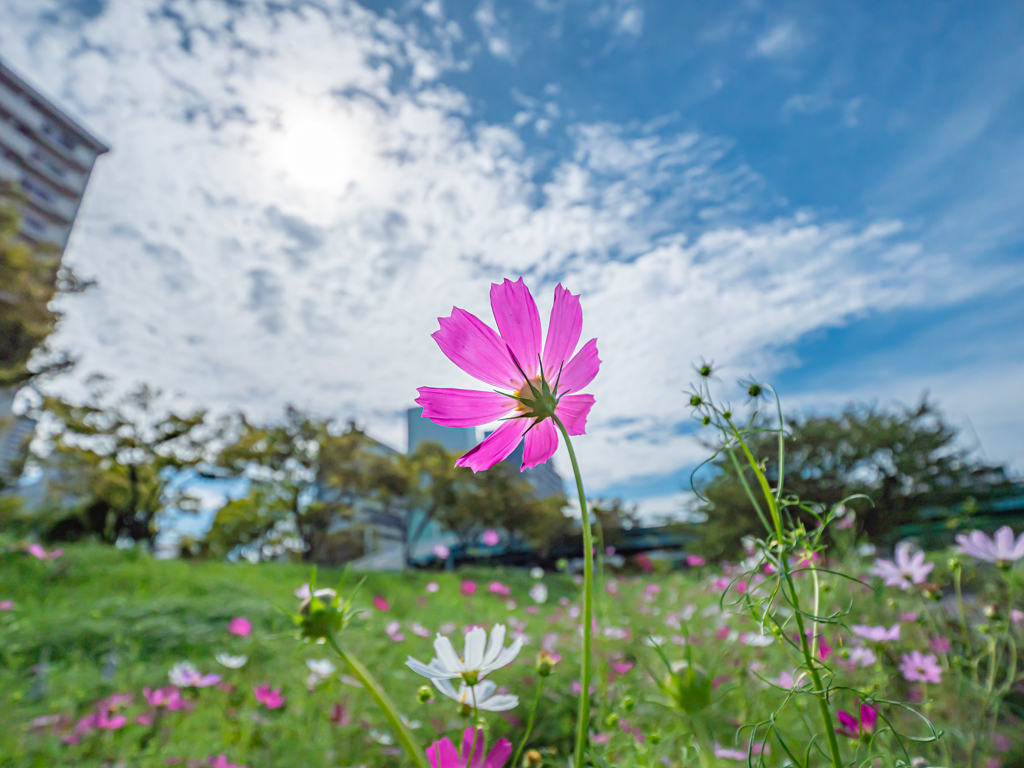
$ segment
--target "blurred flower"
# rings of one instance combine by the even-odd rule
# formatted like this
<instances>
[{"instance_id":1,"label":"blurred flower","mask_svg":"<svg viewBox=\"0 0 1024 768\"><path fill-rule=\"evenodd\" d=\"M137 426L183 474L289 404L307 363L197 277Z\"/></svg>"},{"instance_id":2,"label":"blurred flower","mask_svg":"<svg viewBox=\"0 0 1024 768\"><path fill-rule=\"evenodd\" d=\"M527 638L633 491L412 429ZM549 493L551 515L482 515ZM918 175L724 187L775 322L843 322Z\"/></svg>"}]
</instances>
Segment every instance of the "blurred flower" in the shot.
<instances>
[{"instance_id":1,"label":"blurred flower","mask_svg":"<svg viewBox=\"0 0 1024 768\"><path fill-rule=\"evenodd\" d=\"M899 669L905 679L912 682L941 683L941 669L937 662L936 656L931 654L924 655L919 651L915 650L908 654L902 654Z\"/></svg>"},{"instance_id":2,"label":"blurred flower","mask_svg":"<svg viewBox=\"0 0 1024 768\"><path fill-rule=\"evenodd\" d=\"M485 757L483 753L485 739L481 730L474 737L473 728L466 728L463 735L462 750L461 756L448 738L434 742L426 751L432 768L502 768L512 752L510 740L503 738L499 739ZM470 755L471 750L474 754Z\"/></svg>"},{"instance_id":3,"label":"blurred flower","mask_svg":"<svg viewBox=\"0 0 1024 768\"><path fill-rule=\"evenodd\" d=\"M41 560L46 560L59 558L63 553L63 549L57 548L48 553L45 550L39 543L33 543L27 547L27 552L34 557Z\"/></svg>"},{"instance_id":4,"label":"blurred flower","mask_svg":"<svg viewBox=\"0 0 1024 768\"><path fill-rule=\"evenodd\" d=\"M334 664L329 659L307 659L305 663L312 673L318 677L326 679L332 675L336 669Z\"/></svg>"},{"instance_id":5,"label":"blurred flower","mask_svg":"<svg viewBox=\"0 0 1024 768\"><path fill-rule=\"evenodd\" d=\"M1010 620L1013 622L1024 622L1024 611L1016 609L1012 609L1010 612Z\"/></svg>"},{"instance_id":6,"label":"blurred flower","mask_svg":"<svg viewBox=\"0 0 1024 768\"><path fill-rule=\"evenodd\" d=\"M536 566L530 569L530 574L531 578L536 579L541 579L544 575L544 570L540 567Z\"/></svg>"},{"instance_id":7,"label":"blurred flower","mask_svg":"<svg viewBox=\"0 0 1024 768\"><path fill-rule=\"evenodd\" d=\"M374 607L378 610L382 612L387 612L390 607L388 601L379 595L375 595L372 600Z\"/></svg>"},{"instance_id":8,"label":"blurred flower","mask_svg":"<svg viewBox=\"0 0 1024 768\"><path fill-rule=\"evenodd\" d=\"M966 535L960 534L956 536L957 552L968 555L977 559L1002 565L1008 564L1024 558L1024 532L1015 541L1012 529L1008 525L997 530L993 539L989 539L982 531L975 530Z\"/></svg>"},{"instance_id":9,"label":"blurred flower","mask_svg":"<svg viewBox=\"0 0 1024 768\"><path fill-rule=\"evenodd\" d=\"M574 680L571 685L571 691L574 696L579 696L582 691L582 684L578 681ZM591 695L593 695L595 691L595 687L592 683L588 688Z\"/></svg>"},{"instance_id":10,"label":"blurred flower","mask_svg":"<svg viewBox=\"0 0 1024 768\"><path fill-rule=\"evenodd\" d=\"M913 584L922 584L934 568L934 564L925 562L925 554L920 551L911 554L912 549L910 543L900 543L895 547L894 562L878 558L869 572L882 578L887 586L894 586L904 590L909 590Z\"/></svg>"},{"instance_id":11,"label":"blurred flower","mask_svg":"<svg viewBox=\"0 0 1024 768\"><path fill-rule=\"evenodd\" d=\"M610 545L605 547L605 555L612 558L616 553L616 548Z\"/></svg>"},{"instance_id":12,"label":"blurred flower","mask_svg":"<svg viewBox=\"0 0 1024 768\"><path fill-rule=\"evenodd\" d=\"M876 663L877 658L873 650L869 648L857 647L850 650L850 662L855 666L865 667L870 666Z\"/></svg>"},{"instance_id":13,"label":"blurred flower","mask_svg":"<svg viewBox=\"0 0 1024 768\"><path fill-rule=\"evenodd\" d=\"M930 643L931 649L937 653L949 653L951 646L949 638L945 636L936 636L931 639Z\"/></svg>"},{"instance_id":14,"label":"blurred flower","mask_svg":"<svg viewBox=\"0 0 1024 768\"><path fill-rule=\"evenodd\" d=\"M430 593L434 593L438 592L440 588L438 582L429 582L426 586L426 591Z\"/></svg>"},{"instance_id":15,"label":"blurred flower","mask_svg":"<svg viewBox=\"0 0 1024 768\"><path fill-rule=\"evenodd\" d=\"M209 757L207 763L213 768L246 768L245 766L237 765L229 762L224 754L222 754L215 757Z\"/></svg>"},{"instance_id":16,"label":"blurred flower","mask_svg":"<svg viewBox=\"0 0 1024 768\"><path fill-rule=\"evenodd\" d=\"M450 555L450 548L443 544L437 544L433 546L432 551L435 556L441 559L447 559Z\"/></svg>"},{"instance_id":17,"label":"blurred flower","mask_svg":"<svg viewBox=\"0 0 1024 768\"><path fill-rule=\"evenodd\" d=\"M195 687L199 688L212 686L221 680L220 675L214 674L203 675L191 664L187 662L180 662L173 665L168 674L170 682L174 685L181 688L188 687Z\"/></svg>"},{"instance_id":18,"label":"blurred flower","mask_svg":"<svg viewBox=\"0 0 1024 768\"><path fill-rule=\"evenodd\" d=\"M471 596L475 594L477 586L475 582L470 580L466 580L460 583L460 593L464 596Z\"/></svg>"},{"instance_id":19,"label":"blurred flower","mask_svg":"<svg viewBox=\"0 0 1024 768\"><path fill-rule=\"evenodd\" d=\"M216 657L216 661L226 668L232 669L236 669L240 668L246 664L248 660L247 655L238 655L236 656L225 653L219 653Z\"/></svg>"},{"instance_id":20,"label":"blurred flower","mask_svg":"<svg viewBox=\"0 0 1024 768\"><path fill-rule=\"evenodd\" d=\"M342 727L347 727L350 723L350 716L347 709L342 702L338 702L333 706L330 718L330 722Z\"/></svg>"},{"instance_id":21,"label":"blurred flower","mask_svg":"<svg viewBox=\"0 0 1024 768\"><path fill-rule=\"evenodd\" d=\"M840 710L837 714L840 726L835 728L835 732L853 739L863 739L868 737L873 733L877 720L878 715L877 710L867 704L861 704L859 710L859 720L847 712Z\"/></svg>"},{"instance_id":22,"label":"blurred flower","mask_svg":"<svg viewBox=\"0 0 1024 768\"><path fill-rule=\"evenodd\" d=\"M228 632L241 637L249 637L252 627L251 623L247 618L241 617L233 617L229 623Z\"/></svg>"},{"instance_id":23,"label":"blurred flower","mask_svg":"<svg viewBox=\"0 0 1024 768\"><path fill-rule=\"evenodd\" d=\"M854 526L856 519L856 514L851 510L844 508L842 513L836 518L835 527L840 530L845 530L850 529Z\"/></svg>"},{"instance_id":24,"label":"blurred flower","mask_svg":"<svg viewBox=\"0 0 1024 768\"><path fill-rule=\"evenodd\" d=\"M548 595L548 589L544 583L539 582L533 586L529 592L529 596L537 603L542 603L546 602Z\"/></svg>"},{"instance_id":25,"label":"blurred flower","mask_svg":"<svg viewBox=\"0 0 1024 768\"><path fill-rule=\"evenodd\" d=\"M554 666L562 659L561 655L555 652L542 649L538 654L536 662L537 673L543 677L550 675Z\"/></svg>"},{"instance_id":26,"label":"blurred flower","mask_svg":"<svg viewBox=\"0 0 1024 768\"><path fill-rule=\"evenodd\" d=\"M517 696L509 694L496 694L496 683L490 680L483 680L473 686L468 686L461 682L457 692L449 679L434 679L432 681L439 691L445 696L471 708L475 706L479 710L499 712L512 709L518 705L519 701Z\"/></svg>"},{"instance_id":27,"label":"blurred flower","mask_svg":"<svg viewBox=\"0 0 1024 768\"><path fill-rule=\"evenodd\" d=\"M687 557L686 562L689 567L703 567L707 562L705 558L701 556L697 555L691 555Z\"/></svg>"},{"instance_id":28,"label":"blurred flower","mask_svg":"<svg viewBox=\"0 0 1024 768\"><path fill-rule=\"evenodd\" d=\"M309 583L306 583L294 591L295 597L305 600L309 600L311 596ZM321 599L326 598L333 598L336 594L336 590L329 588L324 588L316 590L316 596Z\"/></svg>"},{"instance_id":29,"label":"blurred flower","mask_svg":"<svg viewBox=\"0 0 1024 768\"><path fill-rule=\"evenodd\" d=\"M182 698L178 687L170 686L170 687L159 689L144 688L143 691L144 696L151 707L159 707L163 706L172 711L186 709L191 706L189 701Z\"/></svg>"},{"instance_id":30,"label":"blurred flower","mask_svg":"<svg viewBox=\"0 0 1024 768\"><path fill-rule=\"evenodd\" d=\"M614 580L608 580L605 585L606 590L609 594L616 595L618 592L618 583Z\"/></svg>"},{"instance_id":31,"label":"blurred flower","mask_svg":"<svg viewBox=\"0 0 1024 768\"><path fill-rule=\"evenodd\" d=\"M405 635L400 631L401 627L401 623L397 620L389 623L385 628L385 632L392 641L397 642L401 642L405 640Z\"/></svg>"},{"instance_id":32,"label":"blurred flower","mask_svg":"<svg viewBox=\"0 0 1024 768\"><path fill-rule=\"evenodd\" d=\"M15 606L14 601L10 600L4 600L0 602L0 610L13 610Z\"/></svg>"},{"instance_id":33,"label":"blurred flower","mask_svg":"<svg viewBox=\"0 0 1024 768\"><path fill-rule=\"evenodd\" d=\"M762 746L759 742L751 745L744 749L735 749L727 748L716 742L713 750L716 757L740 761L747 761L748 757L748 748L751 755L757 756L762 754ZM770 746L764 743L763 754L767 755L770 754Z\"/></svg>"},{"instance_id":34,"label":"blurred flower","mask_svg":"<svg viewBox=\"0 0 1024 768\"><path fill-rule=\"evenodd\" d=\"M421 624L417 622L411 622L409 625L409 629L416 635L420 637L430 637L430 630Z\"/></svg>"},{"instance_id":35,"label":"blurred flower","mask_svg":"<svg viewBox=\"0 0 1024 768\"><path fill-rule=\"evenodd\" d=\"M257 701L263 704L269 710L276 709L282 707L285 701L285 697L281 695L281 688L271 690L269 684L263 685L254 687L254 695Z\"/></svg>"},{"instance_id":36,"label":"blurred flower","mask_svg":"<svg viewBox=\"0 0 1024 768\"><path fill-rule=\"evenodd\" d=\"M406 663L408 667L417 673L436 681L442 679L462 678L468 685L474 685L491 672L512 662L519 652L523 644L522 638L518 638L507 648L503 648L506 630L503 624L496 624L491 630L489 643L487 633L483 628L475 627L466 634L463 657L458 656L449 638L439 634L434 641L434 648L437 655L427 666L409 655Z\"/></svg>"},{"instance_id":37,"label":"blurred flower","mask_svg":"<svg viewBox=\"0 0 1024 768\"><path fill-rule=\"evenodd\" d=\"M510 587L499 582L492 582L489 586L490 593L505 596L509 595L511 591Z\"/></svg>"},{"instance_id":38,"label":"blurred flower","mask_svg":"<svg viewBox=\"0 0 1024 768\"><path fill-rule=\"evenodd\" d=\"M900 624L896 623L891 626L888 630L883 626L854 625L850 627L852 633L871 642L878 643L897 641L900 639Z\"/></svg>"},{"instance_id":39,"label":"blurred flower","mask_svg":"<svg viewBox=\"0 0 1024 768\"><path fill-rule=\"evenodd\" d=\"M918 616L916 612L901 612L899 615L900 621L913 622L917 620Z\"/></svg>"},{"instance_id":40,"label":"blurred flower","mask_svg":"<svg viewBox=\"0 0 1024 768\"><path fill-rule=\"evenodd\" d=\"M645 573L652 573L654 570L654 566L649 556L645 553L641 553L635 557L638 564Z\"/></svg>"},{"instance_id":41,"label":"blurred flower","mask_svg":"<svg viewBox=\"0 0 1024 768\"><path fill-rule=\"evenodd\" d=\"M482 534L481 539L483 544L489 547L497 546L500 541L500 536L496 531L489 529Z\"/></svg>"},{"instance_id":42,"label":"blurred flower","mask_svg":"<svg viewBox=\"0 0 1024 768\"><path fill-rule=\"evenodd\" d=\"M558 416L569 435L582 435L595 397L577 393L594 379L600 366L595 338L590 340L573 356L582 331L582 312L578 297L557 285L542 355L540 313L522 278L515 282L508 280L491 286L491 305L500 335L467 311L454 308L449 318L439 318L440 329L432 335L444 354L465 372L491 386L515 389L510 393L419 387L416 403L424 408L423 416L441 426L474 427L501 419L501 424L492 434L457 460L456 465L470 468L475 472L488 469L509 456L526 436L521 469L531 468L549 460L559 445L559 435L552 418Z\"/></svg>"}]
</instances>

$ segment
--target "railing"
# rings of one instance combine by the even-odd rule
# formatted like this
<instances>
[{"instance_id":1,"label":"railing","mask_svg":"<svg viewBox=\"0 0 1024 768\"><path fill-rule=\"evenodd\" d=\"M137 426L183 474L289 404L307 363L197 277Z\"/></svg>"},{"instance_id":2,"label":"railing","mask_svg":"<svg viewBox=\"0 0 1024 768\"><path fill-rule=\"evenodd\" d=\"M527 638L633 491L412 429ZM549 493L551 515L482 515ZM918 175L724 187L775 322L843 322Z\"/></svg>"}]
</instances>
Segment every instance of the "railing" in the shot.
<instances>
[{"instance_id":1,"label":"railing","mask_svg":"<svg viewBox=\"0 0 1024 768\"><path fill-rule=\"evenodd\" d=\"M86 170L92 167L96 154L83 144L69 131L59 126L36 109L22 97L0 84L0 105L6 110L31 129L33 133L59 154L77 164Z\"/></svg>"},{"instance_id":2,"label":"railing","mask_svg":"<svg viewBox=\"0 0 1024 768\"><path fill-rule=\"evenodd\" d=\"M20 132L11 124L0 121L0 143L14 153L35 172L54 184L77 196L84 190L86 178L84 174L66 165L64 161L56 159L38 146L38 144Z\"/></svg>"}]
</instances>

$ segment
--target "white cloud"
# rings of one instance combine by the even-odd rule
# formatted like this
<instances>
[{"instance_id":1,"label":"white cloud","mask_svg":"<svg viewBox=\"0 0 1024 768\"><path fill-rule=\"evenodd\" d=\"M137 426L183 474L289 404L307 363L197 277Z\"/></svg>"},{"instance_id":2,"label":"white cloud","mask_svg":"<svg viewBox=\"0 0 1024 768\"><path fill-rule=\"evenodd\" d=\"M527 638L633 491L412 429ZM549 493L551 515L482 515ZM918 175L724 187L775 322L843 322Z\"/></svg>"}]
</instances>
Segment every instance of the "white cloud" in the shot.
<instances>
[{"instance_id":1,"label":"white cloud","mask_svg":"<svg viewBox=\"0 0 1024 768\"><path fill-rule=\"evenodd\" d=\"M774 58L792 55L803 47L805 42L803 35L795 22L790 21L776 25L757 38L754 45L752 55L768 58Z\"/></svg>"},{"instance_id":2,"label":"white cloud","mask_svg":"<svg viewBox=\"0 0 1024 768\"><path fill-rule=\"evenodd\" d=\"M40 22L38 3L24 0L0 10L0 42L14 63L78 111L115 149L98 167L65 258L83 275L98 277L100 289L62 302L67 318L56 341L82 354L79 371L112 373L124 386L145 379L186 402L273 417L286 402L342 418L354 415L374 433L400 447L404 440L404 412L419 385L473 385L444 358L428 336L455 304L488 318L487 284L524 273L544 307L558 279L583 296L587 337L598 336L604 367L592 389L598 397L589 435L577 441L592 491L631 477L668 472L703 456L703 450L678 429L690 417L683 396L693 360L707 354L743 373L768 374L782 363L773 351L815 328L838 325L858 313L941 298L949 293L949 262L906 241L898 221L859 225L801 215L774 216L760 176L729 158L729 142L695 132L672 135L606 124L576 125L569 133L573 149L540 185L531 156L513 128L470 121L468 98L438 82L440 73L460 66L448 26L437 26L432 40L346 1L315 12L266 15L209 2L180 4L181 24L151 18L136 0L115 0L81 31ZM411 72L409 89L395 89L393 74ZM482 27L492 22L485 3L476 16ZM967 294L973 284L959 279L954 290ZM178 44L187 32L191 53Z\"/></svg>"}]
</instances>

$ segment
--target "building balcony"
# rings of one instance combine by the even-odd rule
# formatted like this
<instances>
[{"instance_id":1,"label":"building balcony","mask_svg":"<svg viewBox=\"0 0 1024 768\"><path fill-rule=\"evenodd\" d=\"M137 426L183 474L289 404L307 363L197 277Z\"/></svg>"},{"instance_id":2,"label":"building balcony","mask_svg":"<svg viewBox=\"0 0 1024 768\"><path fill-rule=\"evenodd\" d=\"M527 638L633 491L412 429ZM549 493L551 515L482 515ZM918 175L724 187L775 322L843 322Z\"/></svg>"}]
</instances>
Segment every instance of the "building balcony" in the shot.
<instances>
[{"instance_id":1,"label":"building balcony","mask_svg":"<svg viewBox=\"0 0 1024 768\"><path fill-rule=\"evenodd\" d=\"M62 157L72 162L84 171L88 171L92 166L98 153L79 141L72 131L60 126L21 96L0 83L0 106L31 130L35 138Z\"/></svg>"},{"instance_id":2,"label":"building balcony","mask_svg":"<svg viewBox=\"0 0 1024 768\"><path fill-rule=\"evenodd\" d=\"M18 155L18 160L62 190L77 197L83 193L88 176L75 169L65 161L41 148L37 142L22 133L9 123L0 120L0 146Z\"/></svg>"}]
</instances>

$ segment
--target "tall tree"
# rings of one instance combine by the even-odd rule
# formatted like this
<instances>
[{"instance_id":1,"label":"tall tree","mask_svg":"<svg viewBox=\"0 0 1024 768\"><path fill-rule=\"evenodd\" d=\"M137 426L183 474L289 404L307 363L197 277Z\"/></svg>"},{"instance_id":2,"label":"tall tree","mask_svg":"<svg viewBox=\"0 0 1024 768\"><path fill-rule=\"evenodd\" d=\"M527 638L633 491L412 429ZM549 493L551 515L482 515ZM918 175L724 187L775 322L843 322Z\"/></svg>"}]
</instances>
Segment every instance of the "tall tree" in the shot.
<instances>
[{"instance_id":1,"label":"tall tree","mask_svg":"<svg viewBox=\"0 0 1024 768\"><path fill-rule=\"evenodd\" d=\"M915 521L923 508L958 504L972 497L982 497L1008 485L1005 469L979 460L957 443L958 432L926 397L915 407L884 410L872 405L850 404L839 415L786 418L784 490L806 501L832 506L857 493L871 498L850 503L856 511L858 529L877 541L884 538L897 527ZM735 558L742 537L764 533L730 457L723 453L712 462L714 477L699 491L704 500L698 508L709 517L702 527L705 546L710 554ZM766 464L768 476L778 482L777 438L766 433L764 437L748 439L756 456Z\"/></svg>"}]
</instances>

